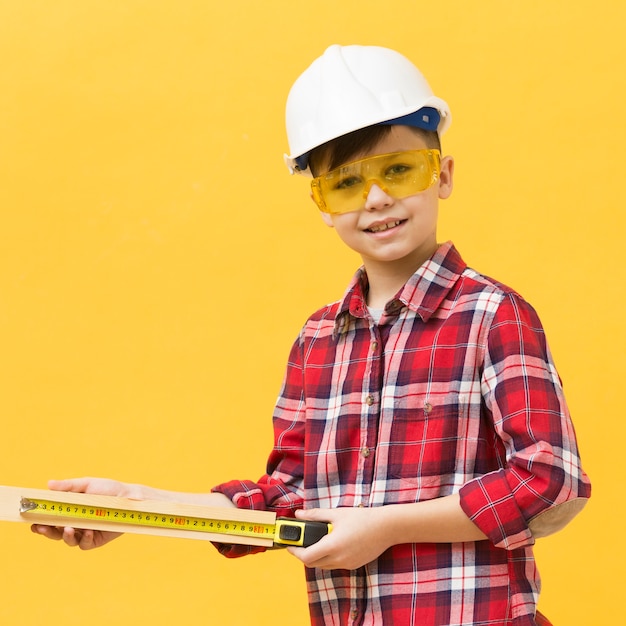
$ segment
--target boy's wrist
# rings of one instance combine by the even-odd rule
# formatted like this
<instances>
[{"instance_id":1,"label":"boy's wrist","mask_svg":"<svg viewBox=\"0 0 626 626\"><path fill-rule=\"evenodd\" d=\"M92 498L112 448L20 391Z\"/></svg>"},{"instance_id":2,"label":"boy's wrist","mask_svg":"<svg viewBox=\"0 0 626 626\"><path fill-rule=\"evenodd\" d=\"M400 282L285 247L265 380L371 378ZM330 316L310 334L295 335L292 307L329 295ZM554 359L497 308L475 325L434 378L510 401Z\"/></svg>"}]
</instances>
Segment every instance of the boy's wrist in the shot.
<instances>
[{"instance_id":1,"label":"boy's wrist","mask_svg":"<svg viewBox=\"0 0 626 626\"><path fill-rule=\"evenodd\" d=\"M384 535L389 547L403 543L412 543L407 528L407 522L406 517L409 512L406 504L390 504L373 509L378 517L378 523L380 530Z\"/></svg>"}]
</instances>

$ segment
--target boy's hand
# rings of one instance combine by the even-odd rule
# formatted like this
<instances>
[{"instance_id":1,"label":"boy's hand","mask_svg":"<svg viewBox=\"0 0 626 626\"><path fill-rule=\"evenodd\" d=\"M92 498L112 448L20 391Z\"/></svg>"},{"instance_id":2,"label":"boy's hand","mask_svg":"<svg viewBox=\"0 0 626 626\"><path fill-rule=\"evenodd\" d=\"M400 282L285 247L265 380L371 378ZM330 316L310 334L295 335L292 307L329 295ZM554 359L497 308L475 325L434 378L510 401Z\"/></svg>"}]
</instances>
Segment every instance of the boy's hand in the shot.
<instances>
[{"instance_id":1,"label":"boy's hand","mask_svg":"<svg viewBox=\"0 0 626 626\"><path fill-rule=\"evenodd\" d=\"M63 540L68 546L75 547L85 550L101 547L121 535L120 533L82 529L77 529L70 527L57 527L38 524L32 524L31 529L34 533L39 534L53 540ZM89 478L79 478L59 481L51 480L48 484L49 489L59 491L126 497L141 499L141 494L133 492L137 490L135 486L107 479Z\"/></svg>"},{"instance_id":2,"label":"boy's hand","mask_svg":"<svg viewBox=\"0 0 626 626\"><path fill-rule=\"evenodd\" d=\"M286 549L304 563L305 567L327 569L356 569L377 558L391 545L385 526L385 515L384 506L376 508L358 508L314 509L297 511L296 516L300 520L331 522L333 526L332 532L313 545L307 548L291 547Z\"/></svg>"}]
</instances>

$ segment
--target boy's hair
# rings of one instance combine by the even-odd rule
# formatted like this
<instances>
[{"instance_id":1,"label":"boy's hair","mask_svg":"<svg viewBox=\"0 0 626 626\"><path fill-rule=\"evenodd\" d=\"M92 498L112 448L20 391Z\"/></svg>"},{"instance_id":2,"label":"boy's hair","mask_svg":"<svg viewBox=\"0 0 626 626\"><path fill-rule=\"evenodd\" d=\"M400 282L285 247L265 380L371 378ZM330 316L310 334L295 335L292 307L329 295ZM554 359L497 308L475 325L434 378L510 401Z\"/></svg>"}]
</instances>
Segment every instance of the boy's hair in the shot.
<instances>
[{"instance_id":1,"label":"boy's hair","mask_svg":"<svg viewBox=\"0 0 626 626\"><path fill-rule=\"evenodd\" d=\"M391 130L391 125L381 124L371 126L354 131L325 143L311 151L309 158L309 163L313 176L318 176L323 167L329 171L352 160L359 155L374 147L377 143L387 136ZM428 131L410 126L411 130L423 138L428 148L441 150L439 135L436 131Z\"/></svg>"}]
</instances>

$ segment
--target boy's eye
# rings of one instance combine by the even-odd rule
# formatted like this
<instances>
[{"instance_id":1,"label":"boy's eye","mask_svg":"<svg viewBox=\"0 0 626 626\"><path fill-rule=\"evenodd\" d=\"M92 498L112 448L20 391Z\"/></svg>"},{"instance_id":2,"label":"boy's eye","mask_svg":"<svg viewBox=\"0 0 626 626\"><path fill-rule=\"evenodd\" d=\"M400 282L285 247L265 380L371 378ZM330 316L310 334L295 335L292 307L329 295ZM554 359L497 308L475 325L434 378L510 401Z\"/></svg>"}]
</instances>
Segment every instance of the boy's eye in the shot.
<instances>
[{"instance_id":1,"label":"boy's eye","mask_svg":"<svg viewBox=\"0 0 626 626\"><path fill-rule=\"evenodd\" d=\"M347 176L343 178L335 185L335 189L340 190L346 190L361 184L361 179L356 176Z\"/></svg>"},{"instance_id":2,"label":"boy's eye","mask_svg":"<svg viewBox=\"0 0 626 626\"><path fill-rule=\"evenodd\" d=\"M385 178L391 178L396 177L404 175L412 169L410 165L405 164L401 163L397 163L392 165L385 170Z\"/></svg>"}]
</instances>

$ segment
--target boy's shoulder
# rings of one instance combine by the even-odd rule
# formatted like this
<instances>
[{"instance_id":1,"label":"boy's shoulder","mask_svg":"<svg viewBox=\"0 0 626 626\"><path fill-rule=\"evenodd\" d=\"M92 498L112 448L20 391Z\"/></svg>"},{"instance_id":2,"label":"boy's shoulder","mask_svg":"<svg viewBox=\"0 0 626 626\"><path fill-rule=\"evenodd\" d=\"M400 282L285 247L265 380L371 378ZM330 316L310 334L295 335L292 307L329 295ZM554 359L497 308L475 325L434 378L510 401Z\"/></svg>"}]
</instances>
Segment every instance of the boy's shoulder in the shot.
<instances>
[{"instance_id":1,"label":"boy's shoulder","mask_svg":"<svg viewBox=\"0 0 626 626\"><path fill-rule=\"evenodd\" d=\"M433 313L433 317L439 318L456 315L478 312L485 315L481 325L488 327L495 318L501 321L505 319L515 320L532 319L539 323L537 314L533 306L518 291L507 284L488 275L477 271L469 266L463 270L455 284Z\"/></svg>"},{"instance_id":2,"label":"boy's shoulder","mask_svg":"<svg viewBox=\"0 0 626 626\"><path fill-rule=\"evenodd\" d=\"M484 273L478 271L466 263L452 242L448 241L440 247L430 260L422 266L408 282L402 292L403 300L409 308L414 308L426 322L431 316L440 317L448 312L458 312L475 306L481 309L488 305L492 307L500 304L504 300L510 298L524 300L518 292L506 284Z\"/></svg>"},{"instance_id":3,"label":"boy's shoulder","mask_svg":"<svg viewBox=\"0 0 626 626\"><path fill-rule=\"evenodd\" d=\"M509 297L524 300L523 296L516 290L510 286L486 274L479 272L468 265L461 275L462 279L462 288L467 291L482 291L488 293L493 293L498 295L502 298Z\"/></svg>"}]
</instances>

